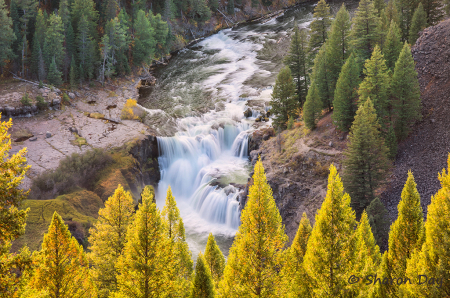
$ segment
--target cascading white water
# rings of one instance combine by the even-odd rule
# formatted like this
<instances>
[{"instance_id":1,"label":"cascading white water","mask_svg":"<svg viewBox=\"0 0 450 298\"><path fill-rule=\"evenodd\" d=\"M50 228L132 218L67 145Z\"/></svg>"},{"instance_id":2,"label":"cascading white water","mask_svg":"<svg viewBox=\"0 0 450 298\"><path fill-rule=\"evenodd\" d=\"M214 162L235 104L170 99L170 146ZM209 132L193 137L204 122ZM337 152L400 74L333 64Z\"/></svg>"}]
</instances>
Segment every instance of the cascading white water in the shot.
<instances>
[{"instance_id":1,"label":"cascading white water","mask_svg":"<svg viewBox=\"0 0 450 298\"><path fill-rule=\"evenodd\" d=\"M208 234L212 232L226 257L240 221L238 197L243 185L247 183L251 167L248 161L248 137L253 127L255 118L269 110L272 88L277 74L282 65L282 52L289 48L288 44L280 45L296 22L301 27L306 28L312 19L313 4L306 4L286 12L282 18L272 20L264 24L249 24L236 29L226 29L205 39L193 47L184 49L164 68L157 75L158 81L144 106L148 114L145 123L160 135L166 137L158 137L159 160L161 179L157 189L157 205L163 207L167 188L170 184L185 224L187 241L195 259L198 251L204 251ZM253 114L248 118L244 118L244 113L250 107ZM257 125L271 125L270 121Z\"/></svg>"},{"instance_id":2,"label":"cascading white water","mask_svg":"<svg viewBox=\"0 0 450 298\"><path fill-rule=\"evenodd\" d=\"M237 229L239 225L239 212L238 189L232 186L225 188L213 184L224 177L231 175L236 172L242 171L242 166L247 162L248 140L248 134L249 124L244 122L234 126L228 125L207 131L192 129L193 135L180 133L173 137L158 137L159 156L159 162L161 174L161 179L158 187L160 200L163 200L164 192L170 185L178 203L183 202L184 206L188 205L197 212L199 216L211 223L221 225L231 229Z\"/></svg>"}]
</instances>

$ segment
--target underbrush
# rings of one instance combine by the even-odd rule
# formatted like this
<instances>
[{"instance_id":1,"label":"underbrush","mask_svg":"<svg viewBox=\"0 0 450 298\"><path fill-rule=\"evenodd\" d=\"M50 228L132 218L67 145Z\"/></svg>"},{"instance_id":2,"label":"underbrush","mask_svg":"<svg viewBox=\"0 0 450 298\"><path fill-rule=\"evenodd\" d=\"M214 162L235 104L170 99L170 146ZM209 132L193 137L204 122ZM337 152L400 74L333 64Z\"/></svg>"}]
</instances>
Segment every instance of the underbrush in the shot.
<instances>
[{"instance_id":1,"label":"underbrush","mask_svg":"<svg viewBox=\"0 0 450 298\"><path fill-rule=\"evenodd\" d=\"M33 200L45 200L52 199L56 196L69 193L78 187L89 189L93 188L95 184L99 179L99 172L113 162L113 159L110 153L99 149L94 149L82 154L75 153L61 161L59 167L54 170L45 172L33 180L29 198Z\"/></svg>"}]
</instances>

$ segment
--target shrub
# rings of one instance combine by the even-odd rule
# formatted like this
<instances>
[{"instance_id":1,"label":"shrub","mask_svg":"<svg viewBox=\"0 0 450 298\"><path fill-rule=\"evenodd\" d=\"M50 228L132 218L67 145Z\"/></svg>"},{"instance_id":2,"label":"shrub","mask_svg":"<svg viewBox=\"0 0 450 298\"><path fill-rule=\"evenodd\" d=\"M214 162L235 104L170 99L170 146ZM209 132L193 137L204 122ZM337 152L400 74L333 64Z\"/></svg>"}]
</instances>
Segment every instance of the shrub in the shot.
<instances>
[{"instance_id":1,"label":"shrub","mask_svg":"<svg viewBox=\"0 0 450 298\"><path fill-rule=\"evenodd\" d=\"M39 89L44 87L43 82L41 81L39 81L39 87L38 85Z\"/></svg>"},{"instance_id":2,"label":"shrub","mask_svg":"<svg viewBox=\"0 0 450 298\"><path fill-rule=\"evenodd\" d=\"M92 80L89 84L89 87L92 87L90 88L95 87L95 85L93 81Z\"/></svg>"},{"instance_id":3,"label":"shrub","mask_svg":"<svg viewBox=\"0 0 450 298\"><path fill-rule=\"evenodd\" d=\"M121 112L121 119L124 120L136 120L143 121L146 115L146 113L144 110L137 106L137 101L132 99L128 99Z\"/></svg>"},{"instance_id":4,"label":"shrub","mask_svg":"<svg viewBox=\"0 0 450 298\"><path fill-rule=\"evenodd\" d=\"M30 97L29 99L28 93L24 93L26 94L22 97L21 101L22 105L27 106L31 106L32 103Z\"/></svg>"},{"instance_id":5,"label":"shrub","mask_svg":"<svg viewBox=\"0 0 450 298\"><path fill-rule=\"evenodd\" d=\"M289 130L293 128L294 124L294 119L291 115L291 118L290 116L287 124L287 129Z\"/></svg>"},{"instance_id":6,"label":"shrub","mask_svg":"<svg viewBox=\"0 0 450 298\"><path fill-rule=\"evenodd\" d=\"M65 93L64 93L62 98L63 104L67 105L70 104L70 100L69 96Z\"/></svg>"},{"instance_id":7,"label":"shrub","mask_svg":"<svg viewBox=\"0 0 450 298\"><path fill-rule=\"evenodd\" d=\"M32 199L52 199L59 195L66 194L78 187L81 187L91 189L98 180L98 173L113 161L112 156L106 151L99 149L94 149L81 154L75 153L60 161L59 167L54 170L44 172L33 180L29 198Z\"/></svg>"},{"instance_id":8,"label":"shrub","mask_svg":"<svg viewBox=\"0 0 450 298\"><path fill-rule=\"evenodd\" d=\"M46 108L47 108L47 104L42 96L39 95L36 97L36 101L38 109L42 110Z\"/></svg>"}]
</instances>

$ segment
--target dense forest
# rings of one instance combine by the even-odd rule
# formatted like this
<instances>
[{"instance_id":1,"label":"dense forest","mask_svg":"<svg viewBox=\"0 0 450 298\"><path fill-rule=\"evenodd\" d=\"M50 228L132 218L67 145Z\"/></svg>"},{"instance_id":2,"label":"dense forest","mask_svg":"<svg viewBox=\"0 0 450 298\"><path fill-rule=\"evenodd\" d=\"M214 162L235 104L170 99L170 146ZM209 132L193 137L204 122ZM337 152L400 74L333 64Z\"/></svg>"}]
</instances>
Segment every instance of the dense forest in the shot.
<instances>
[{"instance_id":1,"label":"dense forest","mask_svg":"<svg viewBox=\"0 0 450 298\"><path fill-rule=\"evenodd\" d=\"M173 50L184 46L188 40L232 24L237 20L236 11L242 12L244 18L249 18L279 7L296 4L295 2L247 0L231 1L224 3L218 0L175 0L131 1L57 0L53 1L17 0L6 1L0 0L0 66L2 75L11 72L24 78L31 78L57 86L69 82L72 88L84 82L96 79L102 82L107 78L129 74L133 66L146 68L155 59L161 58Z\"/></svg>"}]
</instances>

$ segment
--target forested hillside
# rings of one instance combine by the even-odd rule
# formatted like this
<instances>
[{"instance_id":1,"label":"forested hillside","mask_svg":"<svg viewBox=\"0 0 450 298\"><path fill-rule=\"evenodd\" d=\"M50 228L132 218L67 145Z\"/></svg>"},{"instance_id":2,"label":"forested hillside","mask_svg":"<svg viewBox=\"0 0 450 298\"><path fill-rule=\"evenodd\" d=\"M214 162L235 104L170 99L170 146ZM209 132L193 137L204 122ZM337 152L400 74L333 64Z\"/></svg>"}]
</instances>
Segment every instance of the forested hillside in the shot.
<instances>
[{"instance_id":1,"label":"forested hillside","mask_svg":"<svg viewBox=\"0 0 450 298\"><path fill-rule=\"evenodd\" d=\"M52 1L22 0L0 0L0 71L4 77L10 72L23 78L30 78L57 86L67 82L73 88L88 81L95 80L101 81L130 73L132 67L142 67L147 68L153 59L160 59L173 50L182 48L188 41L222 28L230 26L241 20L245 20L281 7L296 4L293 0L277 1L233 0L227 2L216 0L176 0L132 1L56 0Z\"/></svg>"}]
</instances>

